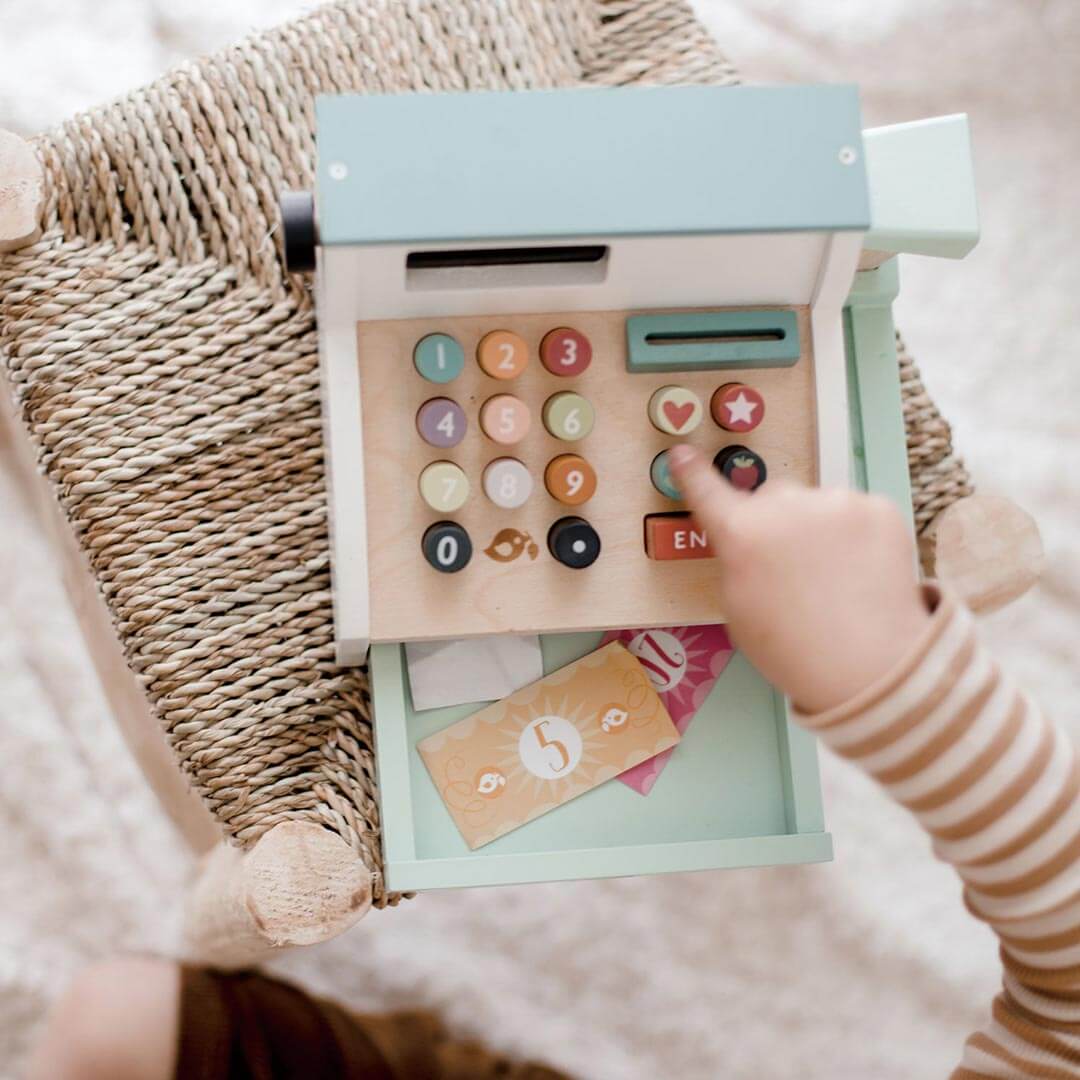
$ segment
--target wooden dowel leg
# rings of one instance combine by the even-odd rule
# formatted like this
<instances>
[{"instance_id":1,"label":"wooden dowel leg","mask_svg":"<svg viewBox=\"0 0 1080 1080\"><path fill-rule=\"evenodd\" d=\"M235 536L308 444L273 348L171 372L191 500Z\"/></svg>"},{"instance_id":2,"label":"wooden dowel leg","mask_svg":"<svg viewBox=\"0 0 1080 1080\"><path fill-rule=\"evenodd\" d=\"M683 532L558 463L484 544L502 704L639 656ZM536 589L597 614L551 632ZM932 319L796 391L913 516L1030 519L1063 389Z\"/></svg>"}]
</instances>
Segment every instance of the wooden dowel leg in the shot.
<instances>
[{"instance_id":1,"label":"wooden dowel leg","mask_svg":"<svg viewBox=\"0 0 1080 1080\"><path fill-rule=\"evenodd\" d=\"M44 202L44 178L43 171L32 147L14 133L0 129L0 253L10 252L35 242L41 236L41 215Z\"/></svg>"},{"instance_id":2,"label":"wooden dowel leg","mask_svg":"<svg viewBox=\"0 0 1080 1080\"><path fill-rule=\"evenodd\" d=\"M188 896L185 933L188 959L222 968L250 967L283 948L316 943L337 935L359 920L372 905L371 875L353 850L339 836L311 822L282 822L270 830L247 852L223 843L206 856L200 877Z\"/></svg>"},{"instance_id":3,"label":"wooden dowel leg","mask_svg":"<svg viewBox=\"0 0 1080 1080\"><path fill-rule=\"evenodd\" d=\"M1007 604L1027 591L1040 577L1045 559L1041 536L1032 517L1008 498L974 495L957 501L940 513L920 539L920 551L925 571L950 586L974 612L990 612Z\"/></svg>"}]
</instances>

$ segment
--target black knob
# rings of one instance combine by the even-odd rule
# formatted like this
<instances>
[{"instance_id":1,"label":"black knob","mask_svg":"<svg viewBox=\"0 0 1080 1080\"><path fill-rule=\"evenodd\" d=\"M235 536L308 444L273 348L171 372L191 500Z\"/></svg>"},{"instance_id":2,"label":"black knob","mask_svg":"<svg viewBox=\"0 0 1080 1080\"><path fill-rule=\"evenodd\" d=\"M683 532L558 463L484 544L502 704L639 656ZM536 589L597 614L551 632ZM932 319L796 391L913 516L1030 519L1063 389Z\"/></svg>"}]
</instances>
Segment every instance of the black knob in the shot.
<instances>
[{"instance_id":1,"label":"black knob","mask_svg":"<svg viewBox=\"0 0 1080 1080\"><path fill-rule=\"evenodd\" d=\"M579 517L564 517L554 523L548 533L548 547L554 558L568 567L575 569L583 569L595 562L600 553L601 545L599 536L594 528L586 521Z\"/></svg>"},{"instance_id":2,"label":"black knob","mask_svg":"<svg viewBox=\"0 0 1080 1080\"><path fill-rule=\"evenodd\" d=\"M733 486L741 490L754 491L766 481L767 471L764 459L759 455L745 446L731 445L724 448L715 456L713 464Z\"/></svg>"},{"instance_id":3,"label":"black knob","mask_svg":"<svg viewBox=\"0 0 1080 1080\"><path fill-rule=\"evenodd\" d=\"M427 561L435 569L444 573L454 573L463 569L470 561L473 549L468 533L461 525L450 521L440 521L430 526L425 532L422 539L422 550Z\"/></svg>"},{"instance_id":4,"label":"black knob","mask_svg":"<svg viewBox=\"0 0 1080 1080\"><path fill-rule=\"evenodd\" d=\"M310 272L315 269L315 252L317 241L313 194L308 191L292 191L281 193L280 206L283 228L286 269L292 273Z\"/></svg>"}]
</instances>

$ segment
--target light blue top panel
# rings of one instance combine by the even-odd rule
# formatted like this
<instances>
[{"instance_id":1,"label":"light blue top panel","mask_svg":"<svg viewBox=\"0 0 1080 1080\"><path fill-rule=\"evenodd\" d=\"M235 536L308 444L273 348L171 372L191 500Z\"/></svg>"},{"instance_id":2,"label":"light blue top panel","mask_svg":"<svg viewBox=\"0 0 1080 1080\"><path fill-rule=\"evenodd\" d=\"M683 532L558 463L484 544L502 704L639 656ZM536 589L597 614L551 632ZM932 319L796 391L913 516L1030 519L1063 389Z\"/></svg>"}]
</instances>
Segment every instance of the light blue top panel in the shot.
<instances>
[{"instance_id":1,"label":"light blue top panel","mask_svg":"<svg viewBox=\"0 0 1080 1080\"><path fill-rule=\"evenodd\" d=\"M870 219L857 90L850 86L600 88L520 92L322 96L317 101L317 211L321 244L437 243L641 235L806 230L866 230Z\"/></svg>"}]
</instances>

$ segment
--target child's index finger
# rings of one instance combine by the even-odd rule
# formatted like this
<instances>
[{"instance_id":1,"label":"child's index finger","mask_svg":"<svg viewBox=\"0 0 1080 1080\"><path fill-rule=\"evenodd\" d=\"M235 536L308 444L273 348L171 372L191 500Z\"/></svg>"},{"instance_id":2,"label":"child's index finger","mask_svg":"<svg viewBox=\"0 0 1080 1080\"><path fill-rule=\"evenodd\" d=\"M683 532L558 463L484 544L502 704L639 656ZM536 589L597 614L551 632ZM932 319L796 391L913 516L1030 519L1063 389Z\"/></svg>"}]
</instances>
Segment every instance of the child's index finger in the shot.
<instances>
[{"instance_id":1,"label":"child's index finger","mask_svg":"<svg viewBox=\"0 0 1080 1080\"><path fill-rule=\"evenodd\" d=\"M724 531L727 520L746 496L732 488L701 453L692 447L685 445L677 445L669 452L669 461L674 480L696 517L715 538Z\"/></svg>"}]
</instances>

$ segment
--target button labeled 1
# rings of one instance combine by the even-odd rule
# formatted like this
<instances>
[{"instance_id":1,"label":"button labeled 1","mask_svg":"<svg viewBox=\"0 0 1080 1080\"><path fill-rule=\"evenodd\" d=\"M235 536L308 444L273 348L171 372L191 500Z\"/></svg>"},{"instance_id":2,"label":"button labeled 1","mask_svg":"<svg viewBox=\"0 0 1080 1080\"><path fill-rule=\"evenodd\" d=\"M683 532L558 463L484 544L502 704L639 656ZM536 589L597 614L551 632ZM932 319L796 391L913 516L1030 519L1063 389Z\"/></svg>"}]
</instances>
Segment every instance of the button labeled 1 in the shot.
<instances>
[{"instance_id":1,"label":"button labeled 1","mask_svg":"<svg viewBox=\"0 0 1080 1080\"><path fill-rule=\"evenodd\" d=\"M455 379L462 372L464 365L464 353L459 343L452 336L442 333L434 333L426 336L419 341L414 350L413 359L416 370L423 378L436 383L446 383Z\"/></svg>"},{"instance_id":2,"label":"button labeled 1","mask_svg":"<svg viewBox=\"0 0 1080 1080\"><path fill-rule=\"evenodd\" d=\"M430 508L440 512L452 512L460 508L466 501L469 493L469 484L466 475L459 466L450 462L440 461L429 464L422 472L419 479L419 485L421 496Z\"/></svg>"}]
</instances>

